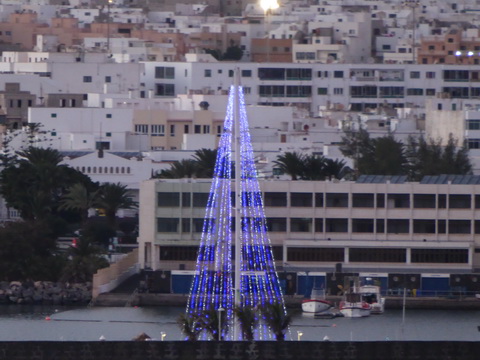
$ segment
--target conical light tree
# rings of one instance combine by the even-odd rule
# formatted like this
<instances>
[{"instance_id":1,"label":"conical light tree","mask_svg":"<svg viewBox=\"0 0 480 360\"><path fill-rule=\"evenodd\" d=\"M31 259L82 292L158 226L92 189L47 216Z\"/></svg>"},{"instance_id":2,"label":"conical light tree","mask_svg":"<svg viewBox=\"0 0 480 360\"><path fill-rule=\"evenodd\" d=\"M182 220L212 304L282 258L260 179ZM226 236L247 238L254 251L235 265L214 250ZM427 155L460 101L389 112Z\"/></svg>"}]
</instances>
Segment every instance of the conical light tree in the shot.
<instances>
[{"instance_id":1,"label":"conical light tree","mask_svg":"<svg viewBox=\"0 0 480 360\"><path fill-rule=\"evenodd\" d=\"M285 309L267 228L262 196L257 177L242 86L235 85L230 88L229 98L223 132L220 140L213 179L208 200L197 260L195 273L187 306L187 315L194 317L211 315L213 310L218 312L222 324L217 326L222 333L220 338L231 340L241 340L240 328L235 322L235 308L244 308L259 309L271 304L278 304ZM255 335L255 339L272 339L273 335L259 314L259 320Z\"/></svg>"}]
</instances>

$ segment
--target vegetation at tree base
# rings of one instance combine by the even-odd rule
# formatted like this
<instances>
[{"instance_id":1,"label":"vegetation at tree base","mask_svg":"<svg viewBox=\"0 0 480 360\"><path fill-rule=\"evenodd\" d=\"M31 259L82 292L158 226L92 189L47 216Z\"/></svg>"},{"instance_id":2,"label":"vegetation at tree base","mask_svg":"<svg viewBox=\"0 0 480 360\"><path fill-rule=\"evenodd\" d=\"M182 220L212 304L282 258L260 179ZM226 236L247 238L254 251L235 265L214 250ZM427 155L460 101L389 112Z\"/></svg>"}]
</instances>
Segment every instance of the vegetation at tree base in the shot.
<instances>
[{"instance_id":1,"label":"vegetation at tree base","mask_svg":"<svg viewBox=\"0 0 480 360\"><path fill-rule=\"evenodd\" d=\"M254 331L257 327L259 323L258 315L254 309L250 307L247 306L243 307L237 307L233 310L239 322L243 340L250 341L254 341Z\"/></svg>"},{"instance_id":2,"label":"vegetation at tree base","mask_svg":"<svg viewBox=\"0 0 480 360\"><path fill-rule=\"evenodd\" d=\"M244 307L235 307L232 311L239 323L242 334L242 339L246 341L254 341L255 330L259 327L261 320L267 326L274 335L277 341L283 341L287 331L292 322L291 316L286 313L282 303L270 303L260 308ZM211 307L198 315L192 314L183 314L177 319L177 323L188 341L197 341L203 331L205 332L209 339L219 341L226 337L228 329L228 322L226 318L227 310L220 311Z\"/></svg>"},{"instance_id":3,"label":"vegetation at tree base","mask_svg":"<svg viewBox=\"0 0 480 360\"><path fill-rule=\"evenodd\" d=\"M181 314L177 320L177 323L180 327L182 333L188 341L197 341L199 337L202 330L201 321L199 317L189 314L183 313L185 314Z\"/></svg>"},{"instance_id":4,"label":"vegetation at tree base","mask_svg":"<svg viewBox=\"0 0 480 360\"><path fill-rule=\"evenodd\" d=\"M207 149L203 148L195 151L192 159L186 159L174 162L169 169L162 170L161 172L152 177L156 178L174 179L181 178L213 178L217 155L217 149Z\"/></svg>"},{"instance_id":5,"label":"vegetation at tree base","mask_svg":"<svg viewBox=\"0 0 480 360\"><path fill-rule=\"evenodd\" d=\"M273 333L277 341L282 341L285 339L285 335L288 329L292 322L291 316L286 313L284 308L281 303L269 303L264 306L261 310L263 314L265 321L267 325Z\"/></svg>"},{"instance_id":6,"label":"vegetation at tree base","mask_svg":"<svg viewBox=\"0 0 480 360\"><path fill-rule=\"evenodd\" d=\"M297 152L286 152L283 154L278 156L274 163L278 167L280 171L291 176L293 180L315 180L340 179L349 177L351 170L346 164L345 160L335 160L327 158L323 156L315 155L307 155Z\"/></svg>"},{"instance_id":7,"label":"vegetation at tree base","mask_svg":"<svg viewBox=\"0 0 480 360\"><path fill-rule=\"evenodd\" d=\"M30 147L15 157L11 156L3 162L4 168L0 175L0 191L10 208L16 209L23 221L6 223L0 227L0 273L4 279L13 280L89 281L98 269L109 264L104 257L110 238L116 235L117 226L116 213L119 209L130 209L137 206L128 196L126 187L120 184L105 183L100 185L91 181L89 177L61 163L63 157L57 150ZM57 238L70 234L80 227L77 244L66 252L60 252L57 248ZM98 208L104 210L106 221L88 217L88 211L93 208Z\"/></svg>"},{"instance_id":8,"label":"vegetation at tree base","mask_svg":"<svg viewBox=\"0 0 480 360\"><path fill-rule=\"evenodd\" d=\"M450 134L447 144L442 147L442 140L426 139L422 137L418 138L410 137L407 144L397 140L391 135L372 139L366 130L362 129L358 131L348 131L342 138L340 149L343 155L352 159L354 164L354 172L356 176L363 175L406 175L410 181L418 181L427 175L455 174L460 175L472 174L472 166L468 157L468 148L458 146L458 141Z\"/></svg>"}]
</instances>

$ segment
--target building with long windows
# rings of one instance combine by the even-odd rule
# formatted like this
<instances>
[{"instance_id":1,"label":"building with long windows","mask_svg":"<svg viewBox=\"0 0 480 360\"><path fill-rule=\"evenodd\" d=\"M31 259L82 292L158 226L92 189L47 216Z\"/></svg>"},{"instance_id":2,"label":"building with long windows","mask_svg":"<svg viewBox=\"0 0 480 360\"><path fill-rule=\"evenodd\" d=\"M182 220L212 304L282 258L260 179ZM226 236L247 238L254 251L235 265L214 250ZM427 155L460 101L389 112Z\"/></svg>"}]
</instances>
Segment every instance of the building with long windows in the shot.
<instances>
[{"instance_id":1,"label":"building with long windows","mask_svg":"<svg viewBox=\"0 0 480 360\"><path fill-rule=\"evenodd\" d=\"M410 272L445 273L473 273L480 267L480 176L450 176L426 177L420 182L406 182L404 177L387 177L365 176L355 182L287 181L266 181L260 182L269 232L277 264L280 268L301 271L331 271L341 263L344 271ZM210 187L210 180L150 180L142 183L140 191L140 231L139 242L142 267L157 270L192 270L194 265Z\"/></svg>"}]
</instances>

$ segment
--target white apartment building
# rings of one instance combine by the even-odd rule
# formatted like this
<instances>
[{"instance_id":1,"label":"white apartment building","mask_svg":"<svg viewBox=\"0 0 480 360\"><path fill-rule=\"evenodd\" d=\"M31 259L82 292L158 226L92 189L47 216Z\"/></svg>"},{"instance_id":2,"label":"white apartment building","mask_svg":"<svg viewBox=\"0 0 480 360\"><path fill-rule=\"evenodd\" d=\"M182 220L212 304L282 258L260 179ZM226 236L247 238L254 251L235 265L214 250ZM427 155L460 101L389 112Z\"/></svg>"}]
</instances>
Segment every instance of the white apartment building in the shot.
<instances>
[{"instance_id":1,"label":"white apartment building","mask_svg":"<svg viewBox=\"0 0 480 360\"><path fill-rule=\"evenodd\" d=\"M268 229L277 264L281 269L299 271L332 271L339 262L345 272L416 273L471 273L480 269L480 223L479 219L480 199L480 179L476 176L426 177L420 183L406 182L403 177L382 177L370 176L361 178L356 182L279 181L260 181ZM140 228L139 241L141 267L156 270L193 270L205 214L205 208L210 188L210 180L151 180L143 182L140 187Z\"/></svg>"}]
</instances>

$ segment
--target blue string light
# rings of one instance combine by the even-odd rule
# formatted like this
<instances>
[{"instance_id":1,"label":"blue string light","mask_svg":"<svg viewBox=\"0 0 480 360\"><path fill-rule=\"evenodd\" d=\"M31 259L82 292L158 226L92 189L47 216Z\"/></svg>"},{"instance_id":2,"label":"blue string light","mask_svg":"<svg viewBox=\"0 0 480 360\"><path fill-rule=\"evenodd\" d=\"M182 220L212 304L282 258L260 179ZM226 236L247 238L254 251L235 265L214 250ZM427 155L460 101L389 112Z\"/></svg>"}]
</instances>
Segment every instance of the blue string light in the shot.
<instances>
[{"instance_id":1,"label":"blue string light","mask_svg":"<svg viewBox=\"0 0 480 360\"><path fill-rule=\"evenodd\" d=\"M242 87L231 86L223 132L220 139L215 168L207 204L194 276L187 305L187 314L202 315L208 310L217 311L220 307L224 309L224 314L222 335L225 340L235 340L233 334L235 301L234 297L233 270L234 221L232 196L234 159L233 155L234 123L234 108L235 96L238 96L240 139L239 157L240 161L240 179L241 196L239 201L241 221L241 263L234 267L242 272L238 286L241 291L241 306L259 307L269 303L279 303L284 305L270 240L268 236L263 202L257 176L249 129L246 109ZM273 336L262 320L255 332L257 340L270 340Z\"/></svg>"}]
</instances>

